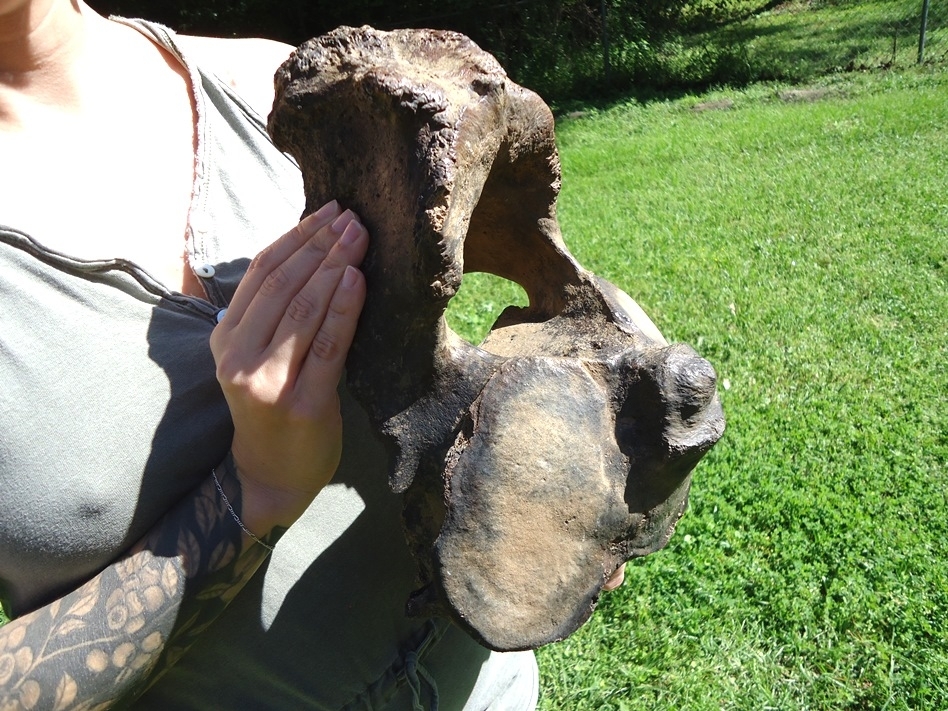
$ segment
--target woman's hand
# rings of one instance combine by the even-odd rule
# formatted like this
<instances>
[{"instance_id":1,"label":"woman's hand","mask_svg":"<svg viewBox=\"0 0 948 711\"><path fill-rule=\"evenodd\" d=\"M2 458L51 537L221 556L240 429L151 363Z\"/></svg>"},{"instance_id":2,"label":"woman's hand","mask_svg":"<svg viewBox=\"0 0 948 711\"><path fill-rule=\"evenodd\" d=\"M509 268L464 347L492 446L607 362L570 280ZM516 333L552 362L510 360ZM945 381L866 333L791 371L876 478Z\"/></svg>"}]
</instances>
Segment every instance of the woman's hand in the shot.
<instances>
[{"instance_id":1,"label":"woman's hand","mask_svg":"<svg viewBox=\"0 0 948 711\"><path fill-rule=\"evenodd\" d=\"M231 451L241 484L243 521L251 530L263 536L276 525L289 526L334 475L340 458L342 428L337 388L365 297L365 281L358 268L368 247L368 233L356 216L333 201L304 219L299 225L261 252L250 265L225 314L211 336L211 349L217 365L217 373L236 428Z\"/></svg>"}]
</instances>

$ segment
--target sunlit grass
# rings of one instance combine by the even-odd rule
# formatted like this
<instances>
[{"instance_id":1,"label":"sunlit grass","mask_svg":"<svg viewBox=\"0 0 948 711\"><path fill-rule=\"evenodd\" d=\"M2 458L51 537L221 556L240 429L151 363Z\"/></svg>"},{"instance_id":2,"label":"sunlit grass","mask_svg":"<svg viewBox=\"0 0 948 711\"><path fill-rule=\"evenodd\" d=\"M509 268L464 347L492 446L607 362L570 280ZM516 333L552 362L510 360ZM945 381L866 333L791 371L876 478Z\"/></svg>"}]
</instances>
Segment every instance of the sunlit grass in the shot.
<instances>
[{"instance_id":1,"label":"sunlit grass","mask_svg":"<svg viewBox=\"0 0 948 711\"><path fill-rule=\"evenodd\" d=\"M559 132L565 176L559 213L569 245L584 264L620 285L641 303L671 339L691 342L717 366L729 430L696 472L691 506L667 550L630 565L625 588L607 598L592 622L572 639L540 651L544 709L892 709L948 707L948 420L948 200L944 196L944 166L948 160L948 76L940 72L911 72L837 77L809 87L762 86L642 106L634 103L561 123Z\"/></svg>"}]
</instances>

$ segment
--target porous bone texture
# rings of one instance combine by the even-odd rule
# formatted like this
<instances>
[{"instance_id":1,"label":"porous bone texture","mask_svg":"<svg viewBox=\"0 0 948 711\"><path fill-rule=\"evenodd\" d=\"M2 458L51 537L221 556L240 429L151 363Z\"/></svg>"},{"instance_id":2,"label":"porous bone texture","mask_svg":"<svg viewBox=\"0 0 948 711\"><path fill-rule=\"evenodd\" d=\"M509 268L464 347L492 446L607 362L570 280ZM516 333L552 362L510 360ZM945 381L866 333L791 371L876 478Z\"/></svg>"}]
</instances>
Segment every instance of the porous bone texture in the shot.
<instances>
[{"instance_id":1,"label":"porous bone texture","mask_svg":"<svg viewBox=\"0 0 948 711\"><path fill-rule=\"evenodd\" d=\"M447 614L482 643L497 650L531 649L567 636L589 619L605 581L624 561L664 547L686 506L692 468L721 435L724 427L713 367L686 345L669 345L628 294L582 268L566 249L555 215L560 173L551 112L539 97L510 81L498 63L461 34L423 30L382 31L344 27L303 44L279 70L269 129L278 146L295 157L303 171L308 213L334 197L360 215L373 236L363 267L368 285L367 301L347 364L347 385L369 413L391 454L390 485L404 500L405 534L418 563L419 589L406 603L410 614ZM465 342L448 327L443 314L466 272L486 271L522 285L530 305L507 308L479 347Z\"/></svg>"}]
</instances>

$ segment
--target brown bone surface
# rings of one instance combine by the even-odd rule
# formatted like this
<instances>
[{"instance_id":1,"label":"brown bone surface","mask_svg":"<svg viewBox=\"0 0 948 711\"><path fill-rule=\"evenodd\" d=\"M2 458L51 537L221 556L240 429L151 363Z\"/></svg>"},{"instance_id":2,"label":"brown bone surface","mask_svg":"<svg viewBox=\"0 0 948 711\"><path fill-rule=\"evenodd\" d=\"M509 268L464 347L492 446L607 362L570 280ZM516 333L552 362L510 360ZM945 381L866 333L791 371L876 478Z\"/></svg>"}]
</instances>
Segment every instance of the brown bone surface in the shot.
<instances>
[{"instance_id":1,"label":"brown bone surface","mask_svg":"<svg viewBox=\"0 0 948 711\"><path fill-rule=\"evenodd\" d=\"M616 287L581 268L565 247L554 212L561 178L551 113L539 97L511 82L497 62L462 35L424 30L381 32L366 28L342 28L303 44L277 73L277 96L268 126L276 144L297 158L304 175L307 213L333 198L359 212L373 239L363 267L369 285L366 306L348 362L347 385L367 410L391 454L390 487L404 496L405 532L419 566L420 588L407 603L411 614L447 614L482 643L499 650L534 648L567 636L589 618L605 581L621 563L664 547L685 508L693 466L724 432L713 367L685 345L668 345L633 301ZM465 272L485 271L519 283L530 297L528 307L508 307L479 348L465 342L446 325L444 313Z\"/></svg>"}]
</instances>

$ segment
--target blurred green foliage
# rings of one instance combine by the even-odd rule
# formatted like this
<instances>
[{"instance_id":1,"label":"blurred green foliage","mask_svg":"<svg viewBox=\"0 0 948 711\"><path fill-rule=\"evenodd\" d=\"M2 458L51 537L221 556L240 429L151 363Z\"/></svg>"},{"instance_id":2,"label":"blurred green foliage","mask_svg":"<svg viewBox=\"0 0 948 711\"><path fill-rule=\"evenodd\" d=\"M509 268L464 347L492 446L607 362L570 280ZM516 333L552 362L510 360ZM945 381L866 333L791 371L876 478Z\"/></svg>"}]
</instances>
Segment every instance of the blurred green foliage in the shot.
<instances>
[{"instance_id":1,"label":"blurred green foliage","mask_svg":"<svg viewBox=\"0 0 948 711\"><path fill-rule=\"evenodd\" d=\"M92 0L91 5L101 12L157 20L181 32L222 36L263 36L295 45L340 25L371 25L382 30L400 27L428 27L463 32L499 59L515 80L540 92L547 100L600 94L609 83L613 89L635 84L666 84L677 80L666 71L656 71L656 56L669 40L686 33L705 30L748 17L776 3L757 0L511 0L486 3L469 0L407 0L400 2L355 0L345 3L313 2L309 0L197 0Z\"/></svg>"}]
</instances>

